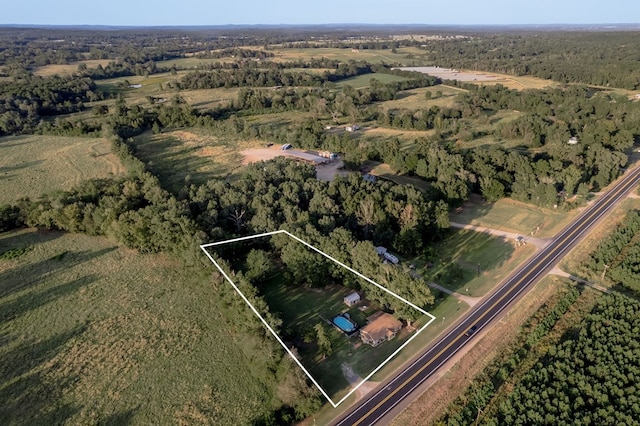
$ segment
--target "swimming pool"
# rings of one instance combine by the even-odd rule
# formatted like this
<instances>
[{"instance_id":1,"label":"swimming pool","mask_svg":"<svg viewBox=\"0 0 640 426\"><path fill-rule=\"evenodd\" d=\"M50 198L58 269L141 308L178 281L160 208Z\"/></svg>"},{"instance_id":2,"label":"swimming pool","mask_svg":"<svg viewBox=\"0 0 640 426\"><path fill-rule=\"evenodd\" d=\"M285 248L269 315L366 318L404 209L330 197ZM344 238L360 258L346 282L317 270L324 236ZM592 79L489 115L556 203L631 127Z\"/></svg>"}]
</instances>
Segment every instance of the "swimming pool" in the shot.
<instances>
[{"instance_id":1,"label":"swimming pool","mask_svg":"<svg viewBox=\"0 0 640 426\"><path fill-rule=\"evenodd\" d=\"M332 319L332 322L339 328L346 333L351 333L357 328L357 324L354 323L350 320L341 315L338 315Z\"/></svg>"}]
</instances>

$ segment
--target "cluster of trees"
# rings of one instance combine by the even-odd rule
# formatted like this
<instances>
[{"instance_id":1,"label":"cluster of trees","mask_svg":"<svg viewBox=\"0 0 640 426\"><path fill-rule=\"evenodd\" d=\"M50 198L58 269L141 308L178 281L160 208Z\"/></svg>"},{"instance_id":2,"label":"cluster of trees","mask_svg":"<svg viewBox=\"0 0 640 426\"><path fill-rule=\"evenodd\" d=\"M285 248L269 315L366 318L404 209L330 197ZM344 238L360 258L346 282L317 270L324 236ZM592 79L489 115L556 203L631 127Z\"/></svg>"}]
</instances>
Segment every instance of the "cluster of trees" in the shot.
<instances>
[{"instance_id":1,"label":"cluster of trees","mask_svg":"<svg viewBox=\"0 0 640 426\"><path fill-rule=\"evenodd\" d=\"M615 231L608 235L600 242L595 250L591 253L588 266L593 271L599 273L606 273L608 280L635 291L640 291L640 246L638 242L640 238L640 211L634 211L629 212Z\"/></svg>"},{"instance_id":2,"label":"cluster of trees","mask_svg":"<svg viewBox=\"0 0 640 426\"><path fill-rule=\"evenodd\" d=\"M527 372L522 369L530 363L529 359L544 350L545 340L552 329L578 298L581 293L575 288L571 288L558 299L545 303L525 325L520 333L522 339L517 339L515 344L497 356L474 381L470 387L454 401L441 419L440 424L459 425L478 424L480 420L486 424L496 424L490 420L496 413L505 397L505 390Z\"/></svg>"},{"instance_id":3,"label":"cluster of trees","mask_svg":"<svg viewBox=\"0 0 640 426\"><path fill-rule=\"evenodd\" d=\"M640 373L640 344L637 340L637 332L640 327L640 303L634 299L618 295L609 295L602 298L590 314L558 343L550 347L548 353L514 387L508 399L501 404L497 414L486 422L494 424L536 424L543 423L566 424L636 424L640 416L640 398L637 388L637 377Z\"/></svg>"},{"instance_id":4,"label":"cluster of trees","mask_svg":"<svg viewBox=\"0 0 640 426\"><path fill-rule=\"evenodd\" d=\"M535 33L523 32L479 33L470 38L450 38L442 40L429 40L421 42L431 63L454 68L492 71L514 75L532 75L565 83L581 83L605 86L620 87L632 90L640 88L640 71L636 65L636 59L640 53L640 49L634 41L638 35L634 32L620 31L612 32L592 31L554 32L549 30Z\"/></svg>"},{"instance_id":5,"label":"cluster of trees","mask_svg":"<svg viewBox=\"0 0 640 426\"><path fill-rule=\"evenodd\" d=\"M96 88L95 82L88 78L64 77L55 76L50 78L31 77L17 82L0 82L0 135L17 133L34 129L40 122L42 118L61 114L65 114L80 111L84 108L84 103L101 99L102 95Z\"/></svg>"}]
</instances>

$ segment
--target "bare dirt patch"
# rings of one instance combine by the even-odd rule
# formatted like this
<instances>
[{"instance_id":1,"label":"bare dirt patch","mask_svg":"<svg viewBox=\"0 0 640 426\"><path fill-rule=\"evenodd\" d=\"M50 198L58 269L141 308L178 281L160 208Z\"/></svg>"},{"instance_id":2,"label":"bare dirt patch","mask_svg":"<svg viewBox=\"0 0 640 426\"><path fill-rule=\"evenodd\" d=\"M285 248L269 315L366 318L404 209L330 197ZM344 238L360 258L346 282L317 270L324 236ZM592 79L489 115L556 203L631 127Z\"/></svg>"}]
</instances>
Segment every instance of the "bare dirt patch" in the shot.
<instances>
[{"instance_id":1,"label":"bare dirt patch","mask_svg":"<svg viewBox=\"0 0 640 426\"><path fill-rule=\"evenodd\" d=\"M279 146L274 146L269 148L259 148L247 149L240 152L243 156L242 164L245 165L256 162L263 161L267 161L277 157L285 155L284 151L281 150Z\"/></svg>"}]
</instances>

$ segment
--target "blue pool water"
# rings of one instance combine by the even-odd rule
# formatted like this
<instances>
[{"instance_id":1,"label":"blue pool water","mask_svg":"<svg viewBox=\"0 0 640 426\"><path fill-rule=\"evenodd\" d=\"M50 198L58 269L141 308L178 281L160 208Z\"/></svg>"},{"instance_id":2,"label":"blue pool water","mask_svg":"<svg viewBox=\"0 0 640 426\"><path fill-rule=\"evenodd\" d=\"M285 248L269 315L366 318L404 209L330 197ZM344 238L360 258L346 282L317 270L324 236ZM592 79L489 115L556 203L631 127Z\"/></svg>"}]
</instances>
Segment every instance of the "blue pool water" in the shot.
<instances>
[{"instance_id":1,"label":"blue pool water","mask_svg":"<svg viewBox=\"0 0 640 426\"><path fill-rule=\"evenodd\" d=\"M340 315L333 318L333 323L342 330L347 333L350 333L355 330L356 326L355 324L348 319Z\"/></svg>"}]
</instances>

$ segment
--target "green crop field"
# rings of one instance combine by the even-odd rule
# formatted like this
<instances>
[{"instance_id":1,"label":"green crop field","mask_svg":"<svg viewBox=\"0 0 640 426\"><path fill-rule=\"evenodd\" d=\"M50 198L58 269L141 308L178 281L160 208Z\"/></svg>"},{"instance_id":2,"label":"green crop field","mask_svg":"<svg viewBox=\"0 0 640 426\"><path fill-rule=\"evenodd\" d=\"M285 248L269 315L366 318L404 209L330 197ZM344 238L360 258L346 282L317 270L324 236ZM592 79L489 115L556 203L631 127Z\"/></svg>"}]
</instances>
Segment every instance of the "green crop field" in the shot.
<instances>
[{"instance_id":1,"label":"green crop field","mask_svg":"<svg viewBox=\"0 0 640 426\"><path fill-rule=\"evenodd\" d=\"M126 170L117 157L110 150L110 143L104 139L48 136L13 136L0 138L0 204L11 202L21 197L36 198L45 193L57 190L67 190L82 181L94 178L108 178L123 174Z\"/></svg>"},{"instance_id":2,"label":"green crop field","mask_svg":"<svg viewBox=\"0 0 640 426\"><path fill-rule=\"evenodd\" d=\"M265 366L268 361L259 339L238 330L226 320L226 309L210 280L208 270L186 268L179 262L160 255L143 255L119 247L106 239L75 234L23 230L0 235L0 252L24 253L12 259L0 259L0 424L248 424L274 407L273 378Z\"/></svg>"}]
</instances>

